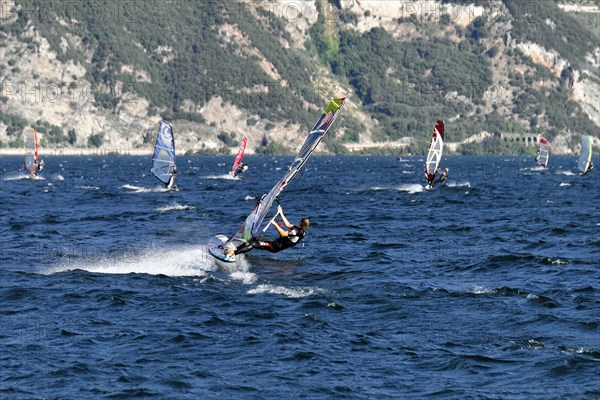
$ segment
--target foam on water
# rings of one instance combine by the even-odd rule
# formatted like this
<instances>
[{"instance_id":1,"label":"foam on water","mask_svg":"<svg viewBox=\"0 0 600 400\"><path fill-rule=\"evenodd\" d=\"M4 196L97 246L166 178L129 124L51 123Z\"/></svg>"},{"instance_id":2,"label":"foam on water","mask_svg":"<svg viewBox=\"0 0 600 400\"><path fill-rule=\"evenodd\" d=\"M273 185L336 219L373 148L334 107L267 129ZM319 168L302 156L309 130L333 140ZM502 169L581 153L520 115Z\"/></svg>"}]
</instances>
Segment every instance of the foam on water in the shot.
<instances>
[{"instance_id":1,"label":"foam on water","mask_svg":"<svg viewBox=\"0 0 600 400\"><path fill-rule=\"evenodd\" d=\"M76 270L83 270L94 273L117 274L143 273L153 275L182 276L203 276L209 271L215 271L216 267L205 246L200 246L192 248L149 249L142 252L128 253L113 257L104 257L92 260L79 260L75 262L67 262L52 266L40 272L47 275Z\"/></svg>"},{"instance_id":2,"label":"foam on water","mask_svg":"<svg viewBox=\"0 0 600 400\"><path fill-rule=\"evenodd\" d=\"M164 213L172 211L192 211L196 209L196 207L195 206L187 205L181 205L177 203L174 203L174 204L167 206L157 208L155 211L160 213Z\"/></svg>"},{"instance_id":3,"label":"foam on water","mask_svg":"<svg viewBox=\"0 0 600 400\"><path fill-rule=\"evenodd\" d=\"M468 181L453 181L445 183L446 186L450 188L471 188L470 182Z\"/></svg>"},{"instance_id":4,"label":"foam on water","mask_svg":"<svg viewBox=\"0 0 600 400\"><path fill-rule=\"evenodd\" d=\"M495 293L495 290L484 287L486 286L478 285L477 285L473 288L472 293L475 294L491 294Z\"/></svg>"},{"instance_id":5,"label":"foam on water","mask_svg":"<svg viewBox=\"0 0 600 400\"><path fill-rule=\"evenodd\" d=\"M410 194L419 193L424 191L426 187L419 184L405 184L399 186L395 188L394 189L398 191L407 192Z\"/></svg>"},{"instance_id":6,"label":"foam on water","mask_svg":"<svg viewBox=\"0 0 600 400\"><path fill-rule=\"evenodd\" d=\"M560 170L556 172L556 176L557 175L574 176L576 174L571 171L567 170Z\"/></svg>"},{"instance_id":7,"label":"foam on water","mask_svg":"<svg viewBox=\"0 0 600 400\"><path fill-rule=\"evenodd\" d=\"M235 271L230 275L233 280L240 281L244 284L251 284L255 283L258 278L259 277L255 274L251 272L247 271Z\"/></svg>"},{"instance_id":8,"label":"foam on water","mask_svg":"<svg viewBox=\"0 0 600 400\"><path fill-rule=\"evenodd\" d=\"M235 177L232 175L228 173L227 174L215 175L210 175L206 177L206 179L210 179L229 180L240 180L240 178L239 177Z\"/></svg>"},{"instance_id":9,"label":"foam on water","mask_svg":"<svg viewBox=\"0 0 600 400\"><path fill-rule=\"evenodd\" d=\"M37 180L44 180L46 179L42 176L38 176L34 178L32 178L30 174L25 173L21 171L22 172L12 173L7 174L1 179L4 181L10 181L26 179Z\"/></svg>"},{"instance_id":10,"label":"foam on water","mask_svg":"<svg viewBox=\"0 0 600 400\"><path fill-rule=\"evenodd\" d=\"M271 284L259 284L256 288L252 289L247 292L249 294L261 294L265 293L272 294L280 294L285 296L289 298L301 298L311 296L318 293L322 292L322 289L308 288L289 288L284 286L280 286Z\"/></svg>"},{"instance_id":11,"label":"foam on water","mask_svg":"<svg viewBox=\"0 0 600 400\"><path fill-rule=\"evenodd\" d=\"M121 186L121 188L125 189L130 190L134 193L141 193L160 192L166 192L170 191L170 190L164 187L147 188L133 185L126 184Z\"/></svg>"}]
</instances>

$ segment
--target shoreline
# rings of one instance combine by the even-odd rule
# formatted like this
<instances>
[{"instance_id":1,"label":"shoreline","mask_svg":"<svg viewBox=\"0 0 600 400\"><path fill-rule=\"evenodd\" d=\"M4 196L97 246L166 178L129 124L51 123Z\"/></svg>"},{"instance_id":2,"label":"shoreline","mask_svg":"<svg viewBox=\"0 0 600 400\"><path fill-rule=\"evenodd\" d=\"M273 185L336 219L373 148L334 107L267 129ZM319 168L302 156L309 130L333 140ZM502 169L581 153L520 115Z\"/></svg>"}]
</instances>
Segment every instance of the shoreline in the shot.
<instances>
[{"instance_id":1,"label":"shoreline","mask_svg":"<svg viewBox=\"0 0 600 400\"><path fill-rule=\"evenodd\" d=\"M112 155L135 156L146 156L144 155L153 156L153 149L150 148L146 149L97 149L75 148L45 148L39 150L39 157L48 156L103 156ZM25 148L0 148L0 156L24 156L26 151Z\"/></svg>"},{"instance_id":2,"label":"shoreline","mask_svg":"<svg viewBox=\"0 0 600 400\"><path fill-rule=\"evenodd\" d=\"M154 148L138 149L126 149L120 148L98 149L76 148L44 148L39 150L39 157L50 156L147 156L152 157ZM390 149L389 154L378 154L377 151L382 147L365 147L364 150L356 150L346 154L341 154L338 156L366 156L381 155L396 156L396 149ZM26 148L0 148L0 157L9 156L25 156ZM503 156L508 157L523 156L527 156L527 154L495 154L492 156ZM569 156L578 155L574 151L567 153L555 153L554 156ZM453 151L448 151L445 156L462 156L460 153ZM368 150L375 150L375 154L371 154ZM254 155L253 152L246 152L247 155ZM279 154L278 156L293 155L291 154ZM232 154L214 154L219 155L227 156ZM195 154L192 156L202 156L202 154ZM324 154L334 156L336 154ZM186 154L180 154L181 157ZM407 153L406 157L410 157Z\"/></svg>"}]
</instances>

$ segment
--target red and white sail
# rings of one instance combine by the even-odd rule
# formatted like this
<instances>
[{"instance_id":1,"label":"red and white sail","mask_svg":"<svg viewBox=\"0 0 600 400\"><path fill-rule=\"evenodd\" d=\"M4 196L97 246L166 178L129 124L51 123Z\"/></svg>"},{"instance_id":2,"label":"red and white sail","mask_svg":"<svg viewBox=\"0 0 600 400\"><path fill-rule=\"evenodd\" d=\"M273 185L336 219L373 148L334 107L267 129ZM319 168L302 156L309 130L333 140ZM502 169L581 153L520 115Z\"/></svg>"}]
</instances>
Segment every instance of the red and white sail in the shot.
<instances>
[{"instance_id":1,"label":"red and white sail","mask_svg":"<svg viewBox=\"0 0 600 400\"><path fill-rule=\"evenodd\" d=\"M244 156L247 143L248 140L246 136L244 136L241 141L239 149L235 159L231 170L231 174L234 174L237 169L241 163Z\"/></svg>"}]
</instances>

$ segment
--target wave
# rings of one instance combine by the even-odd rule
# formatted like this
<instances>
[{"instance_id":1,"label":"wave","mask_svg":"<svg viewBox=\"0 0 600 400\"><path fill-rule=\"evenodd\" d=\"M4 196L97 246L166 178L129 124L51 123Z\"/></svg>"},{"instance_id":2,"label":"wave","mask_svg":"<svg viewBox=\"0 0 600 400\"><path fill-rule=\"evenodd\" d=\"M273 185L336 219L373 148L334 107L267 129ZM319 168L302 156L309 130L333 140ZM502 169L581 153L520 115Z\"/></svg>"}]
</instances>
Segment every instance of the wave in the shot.
<instances>
[{"instance_id":1,"label":"wave","mask_svg":"<svg viewBox=\"0 0 600 400\"><path fill-rule=\"evenodd\" d=\"M23 172L19 172L15 173L11 173L6 175L2 178L2 181L25 180L23 179L38 180L47 180L42 176L38 176L34 178L32 178L30 174L27 174Z\"/></svg>"},{"instance_id":2,"label":"wave","mask_svg":"<svg viewBox=\"0 0 600 400\"><path fill-rule=\"evenodd\" d=\"M538 172L542 171L546 171L546 168L542 166L537 166L533 167L527 168L522 168L522 170L526 170Z\"/></svg>"},{"instance_id":3,"label":"wave","mask_svg":"<svg viewBox=\"0 0 600 400\"><path fill-rule=\"evenodd\" d=\"M565 352L573 353L578 354L582 354L589 355L594 358L600 360L600 350L596 349L589 349L578 347L580 348L575 348L567 346L559 346L559 349Z\"/></svg>"},{"instance_id":4,"label":"wave","mask_svg":"<svg viewBox=\"0 0 600 400\"><path fill-rule=\"evenodd\" d=\"M160 192L169 192L170 190L164 187L147 188L133 185L126 184L121 186L121 188L133 191L135 193L141 193Z\"/></svg>"},{"instance_id":5,"label":"wave","mask_svg":"<svg viewBox=\"0 0 600 400\"><path fill-rule=\"evenodd\" d=\"M233 271L230 276L234 280L240 281L244 284L251 284L255 283L258 278L258 276L252 272L240 270Z\"/></svg>"},{"instance_id":6,"label":"wave","mask_svg":"<svg viewBox=\"0 0 600 400\"><path fill-rule=\"evenodd\" d=\"M206 179L212 179L231 180L240 180L240 177L235 177L232 175L228 173L227 174L215 175L211 175L206 177Z\"/></svg>"},{"instance_id":7,"label":"wave","mask_svg":"<svg viewBox=\"0 0 600 400\"><path fill-rule=\"evenodd\" d=\"M87 190L100 190L100 188L99 186L87 185L83 185L79 186L76 186L76 188Z\"/></svg>"},{"instance_id":8,"label":"wave","mask_svg":"<svg viewBox=\"0 0 600 400\"><path fill-rule=\"evenodd\" d=\"M52 266L39 272L45 275L49 275L76 270L84 270L92 273L121 274L140 273L154 275L181 276L204 276L207 272L217 270L212 258L205 246L198 246L193 248L161 249L147 249L142 252L132 251L113 257L105 256L83 259L76 262L66 262Z\"/></svg>"},{"instance_id":9,"label":"wave","mask_svg":"<svg viewBox=\"0 0 600 400\"><path fill-rule=\"evenodd\" d=\"M275 294L280 294L285 296L289 298L302 298L314 295L323 291L322 289L308 288L288 288L283 286L279 286L271 284L261 284L255 288L248 291L247 294L260 294L264 293Z\"/></svg>"},{"instance_id":10,"label":"wave","mask_svg":"<svg viewBox=\"0 0 600 400\"><path fill-rule=\"evenodd\" d=\"M475 294L495 294L496 292L496 290L494 289L490 289L480 285L476 285L472 290L472 293Z\"/></svg>"},{"instance_id":11,"label":"wave","mask_svg":"<svg viewBox=\"0 0 600 400\"><path fill-rule=\"evenodd\" d=\"M393 188L394 190L403 192L407 192L410 194L419 193L424 191L426 187L419 184L405 184L397 187Z\"/></svg>"},{"instance_id":12,"label":"wave","mask_svg":"<svg viewBox=\"0 0 600 400\"><path fill-rule=\"evenodd\" d=\"M576 174L571 171L566 170L560 170L555 173L557 175L573 176Z\"/></svg>"},{"instance_id":13,"label":"wave","mask_svg":"<svg viewBox=\"0 0 600 400\"><path fill-rule=\"evenodd\" d=\"M561 182L559 186L559 187L572 186L572 184L570 183Z\"/></svg>"},{"instance_id":14,"label":"wave","mask_svg":"<svg viewBox=\"0 0 600 400\"><path fill-rule=\"evenodd\" d=\"M468 181L457 182L459 181L455 182L448 182L444 185L450 188L458 188L460 189L465 188L471 188L470 182Z\"/></svg>"},{"instance_id":15,"label":"wave","mask_svg":"<svg viewBox=\"0 0 600 400\"><path fill-rule=\"evenodd\" d=\"M196 209L196 207L195 206L185 205L181 205L177 203L175 203L175 204L167 206L157 208L155 211L160 213L164 213L172 211L192 211Z\"/></svg>"}]
</instances>

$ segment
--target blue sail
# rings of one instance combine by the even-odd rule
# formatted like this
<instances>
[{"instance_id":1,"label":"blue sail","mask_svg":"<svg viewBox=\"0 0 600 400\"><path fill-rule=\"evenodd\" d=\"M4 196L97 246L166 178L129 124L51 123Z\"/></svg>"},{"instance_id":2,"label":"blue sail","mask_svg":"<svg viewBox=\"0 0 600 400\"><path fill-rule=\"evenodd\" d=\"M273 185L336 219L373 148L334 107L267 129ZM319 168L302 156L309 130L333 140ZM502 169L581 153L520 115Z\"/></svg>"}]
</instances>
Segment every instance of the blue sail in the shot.
<instances>
[{"instance_id":1,"label":"blue sail","mask_svg":"<svg viewBox=\"0 0 600 400\"><path fill-rule=\"evenodd\" d=\"M167 184L172 175L175 162L175 145L172 126L169 122L161 121L155 146L151 171L156 177L158 179L165 184Z\"/></svg>"}]
</instances>

